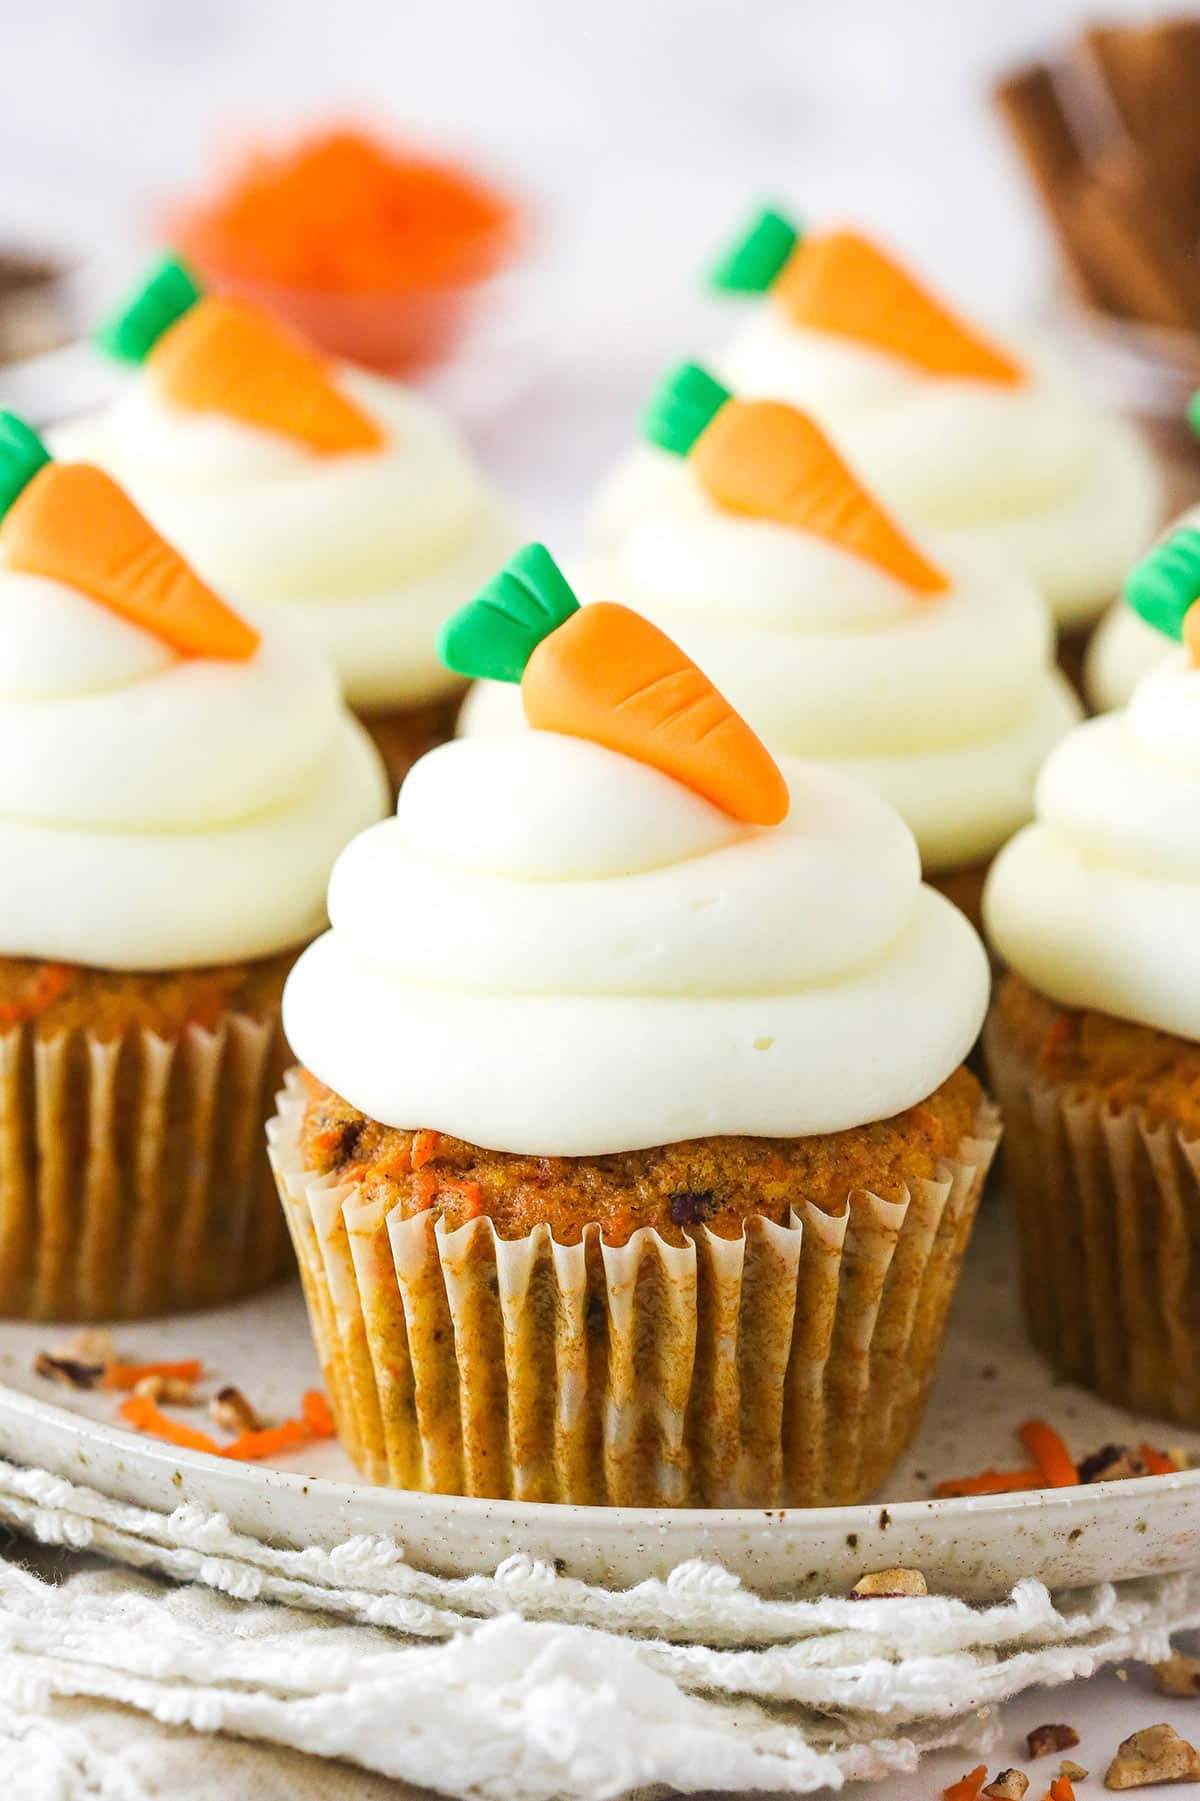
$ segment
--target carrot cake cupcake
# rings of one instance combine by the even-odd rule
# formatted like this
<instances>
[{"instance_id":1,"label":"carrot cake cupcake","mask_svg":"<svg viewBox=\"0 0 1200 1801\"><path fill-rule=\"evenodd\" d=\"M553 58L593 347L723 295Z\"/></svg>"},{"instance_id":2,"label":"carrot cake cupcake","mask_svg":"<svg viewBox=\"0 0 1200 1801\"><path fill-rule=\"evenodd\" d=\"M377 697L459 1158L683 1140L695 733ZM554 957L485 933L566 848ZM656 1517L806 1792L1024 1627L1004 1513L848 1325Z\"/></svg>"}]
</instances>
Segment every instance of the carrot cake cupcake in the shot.
<instances>
[{"instance_id":1,"label":"carrot cake cupcake","mask_svg":"<svg viewBox=\"0 0 1200 1801\"><path fill-rule=\"evenodd\" d=\"M831 431L867 484L910 525L936 532L945 544L1000 557L1027 573L1046 597L1063 636L1083 634L1116 595L1125 571L1151 540L1162 504L1157 464L1133 426L1088 404L1069 368L1050 345L1032 340L1017 353L958 316L873 241L849 229L806 234L775 212L762 213L715 270L714 282L725 291L763 296L755 314L715 363L717 373L739 394L785 400L808 410ZM630 516L673 479L670 465L646 452L622 469L602 500L598 522L603 536L622 531Z\"/></svg>"},{"instance_id":2,"label":"carrot cake cupcake","mask_svg":"<svg viewBox=\"0 0 1200 1801\"><path fill-rule=\"evenodd\" d=\"M0 1026L0 1313L30 1317L130 1317L224 1300L269 1281L287 1262L262 1141L262 1125L285 1055L279 1019L283 982L297 949L324 925L324 887L336 852L387 807L385 775L371 742L341 705L333 672L311 641L231 611L152 528L110 476L91 465L54 462L28 426L0 414Z\"/></svg>"},{"instance_id":3,"label":"carrot cake cupcake","mask_svg":"<svg viewBox=\"0 0 1200 1801\"><path fill-rule=\"evenodd\" d=\"M1185 645L1141 681L1126 711L1108 713L1077 728L1049 758L1038 788L1038 817L998 857L984 897L990 937L1011 968L1000 988L986 1034L988 1059L1009 1126L1009 1168L1023 1248L1026 1303L1035 1339L1061 1372L1130 1407L1200 1425L1200 960L1196 927L1200 900L1200 535L1188 531L1165 541L1134 573L1127 593L1145 619Z\"/></svg>"},{"instance_id":4,"label":"carrot cake cupcake","mask_svg":"<svg viewBox=\"0 0 1200 1801\"><path fill-rule=\"evenodd\" d=\"M1053 625L1045 603L1025 575L933 537L918 542L876 501L811 418L780 402L736 400L702 368L686 364L666 381L648 409L644 435L679 467L679 489L666 507L647 506L587 574L592 589L632 606L668 631L714 679L775 754L818 759L868 784L890 801L915 833L927 876L977 919L983 878L991 856L1032 813L1033 780L1046 753L1079 718L1078 702L1054 663ZM466 733L515 729L524 722L518 696L511 686L481 684L467 700L460 729Z\"/></svg>"},{"instance_id":5,"label":"carrot cake cupcake","mask_svg":"<svg viewBox=\"0 0 1200 1801\"><path fill-rule=\"evenodd\" d=\"M364 370L329 362L248 302L203 294L182 264L167 259L100 338L113 355L139 366L142 373L103 414L64 428L53 442L67 453L87 456L109 469L207 580L240 605L281 610L323 645L335 663L347 700L375 738L396 786L412 759L451 732L463 685L437 661L436 629L518 542L508 511L487 487L452 427L415 393Z\"/></svg>"},{"instance_id":6,"label":"carrot cake cupcake","mask_svg":"<svg viewBox=\"0 0 1200 1801\"><path fill-rule=\"evenodd\" d=\"M268 1135L342 1439L372 1479L449 1492L579 1502L778 1505L855 1499L880 1482L920 1416L996 1127L964 1058L978 1031L988 988L987 958L966 919L922 883L912 834L877 796L830 771L796 763L787 776L692 662L649 622L615 603L581 608L545 550L531 545L446 630L443 649L453 669L519 683L532 730L485 743L465 738L431 752L409 775L393 819L359 837L339 858L330 885L331 930L302 955L285 990L285 1026L304 1070L293 1075Z\"/></svg>"}]
</instances>

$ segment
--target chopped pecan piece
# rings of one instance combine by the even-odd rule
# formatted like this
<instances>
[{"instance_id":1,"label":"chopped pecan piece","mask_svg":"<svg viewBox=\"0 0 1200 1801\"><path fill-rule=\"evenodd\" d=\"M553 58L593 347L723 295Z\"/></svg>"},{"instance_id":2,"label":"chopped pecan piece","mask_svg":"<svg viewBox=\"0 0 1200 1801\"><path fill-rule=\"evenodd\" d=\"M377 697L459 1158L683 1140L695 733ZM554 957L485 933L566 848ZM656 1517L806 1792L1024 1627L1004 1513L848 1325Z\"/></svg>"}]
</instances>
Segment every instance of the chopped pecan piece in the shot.
<instances>
[{"instance_id":1,"label":"chopped pecan piece","mask_svg":"<svg viewBox=\"0 0 1200 1801\"><path fill-rule=\"evenodd\" d=\"M108 1365L116 1360L116 1353L111 1330L101 1327L83 1327L69 1340L53 1349L52 1355L86 1364Z\"/></svg>"},{"instance_id":2,"label":"chopped pecan piece","mask_svg":"<svg viewBox=\"0 0 1200 1801\"><path fill-rule=\"evenodd\" d=\"M196 1404L193 1384L180 1378L151 1373L140 1378L134 1385L133 1393L148 1398L156 1403L164 1402L175 1405L190 1406Z\"/></svg>"},{"instance_id":3,"label":"chopped pecan piece","mask_svg":"<svg viewBox=\"0 0 1200 1801\"><path fill-rule=\"evenodd\" d=\"M1149 1471L1143 1459L1133 1448L1124 1445L1108 1444L1085 1459L1078 1465L1080 1484L1088 1484L1108 1480L1118 1480L1148 1475Z\"/></svg>"},{"instance_id":4,"label":"chopped pecan piece","mask_svg":"<svg viewBox=\"0 0 1200 1801\"><path fill-rule=\"evenodd\" d=\"M1000 1772L995 1781L983 1788L982 1795L992 1801L1022 1801L1029 1787L1029 1779L1022 1770L1011 1768Z\"/></svg>"},{"instance_id":5,"label":"chopped pecan piece","mask_svg":"<svg viewBox=\"0 0 1200 1801\"><path fill-rule=\"evenodd\" d=\"M209 1413L214 1422L235 1435L262 1430L262 1423L254 1408L236 1386L229 1385L221 1388L210 1402Z\"/></svg>"},{"instance_id":6,"label":"chopped pecan piece","mask_svg":"<svg viewBox=\"0 0 1200 1801\"><path fill-rule=\"evenodd\" d=\"M851 1592L851 1599L876 1598L901 1598L924 1597L929 1593L926 1580L921 1571L895 1567L878 1571L865 1573L854 1586Z\"/></svg>"},{"instance_id":7,"label":"chopped pecan piece","mask_svg":"<svg viewBox=\"0 0 1200 1801\"><path fill-rule=\"evenodd\" d=\"M1156 1688L1164 1695L1179 1698L1194 1698L1200 1695L1200 1658L1174 1651L1167 1660L1151 1666Z\"/></svg>"},{"instance_id":8,"label":"chopped pecan piece","mask_svg":"<svg viewBox=\"0 0 1200 1801\"><path fill-rule=\"evenodd\" d=\"M1063 1724L1044 1724L1033 1729L1027 1736L1027 1748L1031 1759L1077 1747L1080 1735L1071 1726Z\"/></svg>"},{"instance_id":9,"label":"chopped pecan piece","mask_svg":"<svg viewBox=\"0 0 1200 1801\"><path fill-rule=\"evenodd\" d=\"M1143 1729L1122 1742L1105 1776L1105 1785L1112 1791L1178 1781L1200 1781L1200 1755L1192 1745L1181 1738L1170 1725L1163 1723Z\"/></svg>"},{"instance_id":10,"label":"chopped pecan piece","mask_svg":"<svg viewBox=\"0 0 1200 1801\"><path fill-rule=\"evenodd\" d=\"M1089 1773L1087 1769L1070 1759L1062 1759L1059 1768L1059 1776L1073 1782L1081 1782L1087 1779Z\"/></svg>"},{"instance_id":11,"label":"chopped pecan piece","mask_svg":"<svg viewBox=\"0 0 1200 1801\"><path fill-rule=\"evenodd\" d=\"M105 1372L105 1364L84 1362L75 1358L48 1352L41 1352L35 1357L33 1365L34 1374L78 1390L94 1389L100 1384Z\"/></svg>"}]
</instances>

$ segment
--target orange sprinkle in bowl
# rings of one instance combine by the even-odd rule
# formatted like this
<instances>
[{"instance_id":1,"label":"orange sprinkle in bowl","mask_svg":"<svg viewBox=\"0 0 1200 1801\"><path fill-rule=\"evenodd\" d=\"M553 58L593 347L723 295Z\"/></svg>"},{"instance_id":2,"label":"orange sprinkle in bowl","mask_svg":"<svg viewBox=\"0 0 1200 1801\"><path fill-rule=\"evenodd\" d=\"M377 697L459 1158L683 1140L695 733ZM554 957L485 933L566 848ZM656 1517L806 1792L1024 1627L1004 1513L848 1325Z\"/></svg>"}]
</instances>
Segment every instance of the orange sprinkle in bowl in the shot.
<instances>
[{"instance_id":1,"label":"orange sprinkle in bowl","mask_svg":"<svg viewBox=\"0 0 1200 1801\"><path fill-rule=\"evenodd\" d=\"M457 342L488 282L511 261L520 239L520 217L512 202L475 176L417 151L406 151L350 127L338 126L283 147L252 150L207 197L169 212L164 231L209 287L248 299L287 321L328 353L391 372L427 366L443 358Z\"/></svg>"}]
</instances>

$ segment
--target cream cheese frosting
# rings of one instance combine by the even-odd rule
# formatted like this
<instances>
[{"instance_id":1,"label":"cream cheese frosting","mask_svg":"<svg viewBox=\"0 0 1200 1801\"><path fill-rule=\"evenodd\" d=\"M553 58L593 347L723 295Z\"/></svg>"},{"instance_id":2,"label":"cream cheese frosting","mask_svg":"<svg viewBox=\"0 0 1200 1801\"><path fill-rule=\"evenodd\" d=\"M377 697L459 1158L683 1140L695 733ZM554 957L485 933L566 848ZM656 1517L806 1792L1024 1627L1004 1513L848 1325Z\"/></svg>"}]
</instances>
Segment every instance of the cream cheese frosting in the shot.
<instances>
[{"instance_id":1,"label":"cream cheese frosting","mask_svg":"<svg viewBox=\"0 0 1200 1801\"><path fill-rule=\"evenodd\" d=\"M1038 784L1037 819L1006 847L993 868L983 900L987 930L1001 956L1031 984L1064 1005L1093 1009L1193 1039L1200 1039L1200 949L1195 926L1200 913L1200 672L1178 648L1140 683L1128 708L1089 721L1077 728L1049 758Z\"/></svg>"},{"instance_id":2,"label":"cream cheese frosting","mask_svg":"<svg viewBox=\"0 0 1200 1801\"><path fill-rule=\"evenodd\" d=\"M387 810L386 783L376 751L341 704L334 675L315 646L277 624L263 625L257 653L242 663L176 655L162 640L61 582L7 568L0 555L0 952L122 970L162 970L263 957L310 938L324 923L324 888L332 861L346 840Z\"/></svg>"},{"instance_id":3,"label":"cream cheese frosting","mask_svg":"<svg viewBox=\"0 0 1200 1801\"><path fill-rule=\"evenodd\" d=\"M1053 662L1053 630L1046 606L1028 580L931 539L928 549L952 582L946 593L921 600L881 568L797 528L731 515L709 502L680 459L671 459L681 472L671 505L636 517L618 543L583 571L586 593L627 604L655 621L700 665L777 755L820 760L872 787L897 809L915 834L927 870L955 867L989 855L1031 815L1034 779L1047 752L1077 720L1081 709ZM467 736L522 729L519 695L500 684L480 684L469 695L458 729Z\"/></svg>"},{"instance_id":4,"label":"cream cheese frosting","mask_svg":"<svg viewBox=\"0 0 1200 1801\"><path fill-rule=\"evenodd\" d=\"M460 740L431 752L409 773L393 817L358 837L337 859L329 889L330 930L301 956L284 992L284 1029L301 1062L362 1112L392 1127L438 1129L494 1150L543 1155L597 1155L716 1134L796 1136L832 1131L889 1116L923 1099L947 1078L976 1039L989 979L983 947L961 914L921 883L915 843L902 823L876 796L833 773L800 763L787 767L792 811L779 827L743 826L667 774L589 741L536 730L492 741Z\"/></svg>"},{"instance_id":5,"label":"cream cheese frosting","mask_svg":"<svg viewBox=\"0 0 1200 1801\"><path fill-rule=\"evenodd\" d=\"M350 704L366 712L452 693L458 683L436 658L436 629L513 549L518 537L507 511L487 486L452 427L418 395L357 369L338 367L338 385L384 427L388 441L382 450L320 457L283 435L173 403L157 390L151 365L104 413L64 427L50 440L57 454L99 462L123 484L159 530L182 550L204 578L241 608L281 608L331 654Z\"/></svg>"},{"instance_id":6,"label":"cream cheese frosting","mask_svg":"<svg viewBox=\"0 0 1200 1801\"><path fill-rule=\"evenodd\" d=\"M943 545L1022 568L1045 595L1060 626L1068 629L1089 623L1117 591L1129 564L1144 550L1159 520L1162 487L1152 456L1133 426L1089 406L1063 357L1045 340L1028 339L1020 345L1026 378L1016 386L934 375L877 348L799 327L769 295L740 335L712 365L739 395L785 400L809 412L832 433L865 482L910 524L936 533ZM601 543L622 536L635 516L668 503L681 482L676 459L643 445L620 466L602 492L595 517Z\"/></svg>"}]
</instances>

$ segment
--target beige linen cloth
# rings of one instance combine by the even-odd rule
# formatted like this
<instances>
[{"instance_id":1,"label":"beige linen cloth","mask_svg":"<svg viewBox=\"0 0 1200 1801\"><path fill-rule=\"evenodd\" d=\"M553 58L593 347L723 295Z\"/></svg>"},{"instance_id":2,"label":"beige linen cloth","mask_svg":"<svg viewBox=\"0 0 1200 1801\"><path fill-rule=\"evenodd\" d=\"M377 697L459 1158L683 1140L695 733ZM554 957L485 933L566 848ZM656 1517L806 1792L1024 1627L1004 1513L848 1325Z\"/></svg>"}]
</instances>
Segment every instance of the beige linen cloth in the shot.
<instances>
[{"instance_id":1,"label":"beige linen cloth","mask_svg":"<svg viewBox=\"0 0 1200 1801\"><path fill-rule=\"evenodd\" d=\"M184 1506L169 1515L123 1504L60 1478L0 1461L0 1524L16 1529L0 1569L0 1774L13 1801L219 1801L372 1801L425 1789L494 1801L583 1801L672 1790L801 1794L914 1768L922 1750L947 1743L985 1751L1000 1702L1033 1685L1070 1681L1119 1659L1161 1659L1172 1632L1200 1624L1200 1574L1104 1585L1054 1597L1030 1579L993 1607L975 1608L955 1599L786 1601L759 1597L723 1568L696 1562L622 1592L595 1588L518 1554L487 1575L447 1580L416 1568L390 1539L364 1535L338 1547L286 1551L233 1532L224 1518Z\"/></svg>"}]
</instances>

